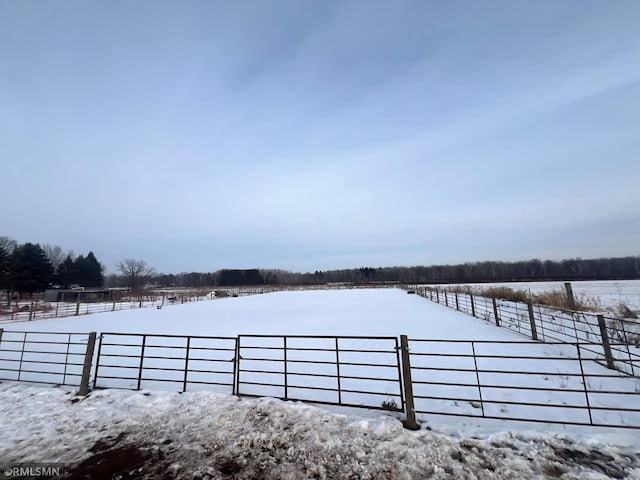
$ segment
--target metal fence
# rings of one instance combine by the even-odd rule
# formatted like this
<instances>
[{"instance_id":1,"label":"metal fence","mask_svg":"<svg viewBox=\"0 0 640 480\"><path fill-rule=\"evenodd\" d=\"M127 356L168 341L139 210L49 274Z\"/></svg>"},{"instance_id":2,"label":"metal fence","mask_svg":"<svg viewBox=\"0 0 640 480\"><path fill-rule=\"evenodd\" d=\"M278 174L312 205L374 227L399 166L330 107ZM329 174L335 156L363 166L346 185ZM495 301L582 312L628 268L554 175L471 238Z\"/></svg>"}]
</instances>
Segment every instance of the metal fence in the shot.
<instances>
[{"instance_id":1,"label":"metal fence","mask_svg":"<svg viewBox=\"0 0 640 480\"><path fill-rule=\"evenodd\" d=\"M603 367L581 355L581 345L561 342L541 344L530 342L431 340L409 339L414 404L417 416L433 414L549 423L640 428L640 380Z\"/></svg>"},{"instance_id":2,"label":"metal fence","mask_svg":"<svg viewBox=\"0 0 640 480\"><path fill-rule=\"evenodd\" d=\"M402 411L404 402L398 342L397 337L317 336L239 335L238 340L239 361L238 366L237 391L239 395L270 396L290 400L301 400L321 403Z\"/></svg>"},{"instance_id":3,"label":"metal fence","mask_svg":"<svg viewBox=\"0 0 640 480\"><path fill-rule=\"evenodd\" d=\"M289 400L304 400L319 403L400 410L403 403L398 345L396 337L354 337L243 335L236 337L220 337L110 333L101 333L94 375L94 388L118 388L135 389L161 387L183 391L206 388L225 393L249 396L268 396Z\"/></svg>"},{"instance_id":4,"label":"metal fence","mask_svg":"<svg viewBox=\"0 0 640 480\"><path fill-rule=\"evenodd\" d=\"M640 428L640 378L608 368L596 359L583 356L585 344L564 342L431 340L389 337L244 335L233 337L187 336L152 334L17 332L0 330L0 379L80 386L80 394L87 393L91 372L94 388L153 389L184 391L207 390L243 396L268 396L290 400L405 412L407 427L412 428L433 414L479 418L630 428ZM99 338L95 356L93 347Z\"/></svg>"},{"instance_id":5,"label":"metal fence","mask_svg":"<svg viewBox=\"0 0 640 480\"><path fill-rule=\"evenodd\" d=\"M233 337L215 337L148 334L127 334L110 332L100 334L93 384L94 388L118 388L131 389L154 388L167 388L181 391L194 390L203 387L225 393L235 393L235 362L237 338Z\"/></svg>"},{"instance_id":6,"label":"metal fence","mask_svg":"<svg viewBox=\"0 0 640 480\"><path fill-rule=\"evenodd\" d=\"M640 322L628 319L621 319L595 313L557 309L541 305L536 305L486 297L433 287L418 286L413 288L416 293L433 301L503 327L510 329L535 340L546 342L563 342L580 345L582 356L601 362L606 366L634 376L640 371Z\"/></svg>"},{"instance_id":7,"label":"metal fence","mask_svg":"<svg viewBox=\"0 0 640 480\"><path fill-rule=\"evenodd\" d=\"M58 318L108 312L131 309L152 307L159 308L170 305L194 301L199 301L212 299L205 296L159 296L144 296L139 298L104 302L48 302L40 301L15 305L12 309L0 311L0 323L33 321L51 318Z\"/></svg>"},{"instance_id":8,"label":"metal fence","mask_svg":"<svg viewBox=\"0 0 640 480\"><path fill-rule=\"evenodd\" d=\"M0 380L19 381L29 381L48 384L77 386L81 385L83 370L90 334L84 333L21 332L7 331L0 330Z\"/></svg>"}]
</instances>

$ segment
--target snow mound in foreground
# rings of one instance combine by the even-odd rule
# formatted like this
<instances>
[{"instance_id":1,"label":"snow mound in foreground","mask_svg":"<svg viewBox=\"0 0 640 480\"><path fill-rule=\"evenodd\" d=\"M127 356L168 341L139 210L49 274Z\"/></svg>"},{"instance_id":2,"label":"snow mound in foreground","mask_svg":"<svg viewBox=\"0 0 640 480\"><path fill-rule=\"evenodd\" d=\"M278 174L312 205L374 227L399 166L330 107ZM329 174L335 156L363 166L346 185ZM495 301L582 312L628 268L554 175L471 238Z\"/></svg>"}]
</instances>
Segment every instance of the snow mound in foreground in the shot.
<instances>
[{"instance_id":1,"label":"snow mound in foreground","mask_svg":"<svg viewBox=\"0 0 640 480\"><path fill-rule=\"evenodd\" d=\"M68 478L108 478L133 472L134 478L335 479L402 479L445 478L468 479L559 478L567 479L640 478L640 454L629 449L565 436L528 433L503 432L484 439L456 438L426 430L411 432L403 429L399 420L388 415L364 416L338 414L313 406L268 399L244 399L207 392L179 393L106 390L96 391L86 398L76 397L72 390L4 382L0 387L0 464L23 462L62 462Z\"/></svg>"}]
</instances>

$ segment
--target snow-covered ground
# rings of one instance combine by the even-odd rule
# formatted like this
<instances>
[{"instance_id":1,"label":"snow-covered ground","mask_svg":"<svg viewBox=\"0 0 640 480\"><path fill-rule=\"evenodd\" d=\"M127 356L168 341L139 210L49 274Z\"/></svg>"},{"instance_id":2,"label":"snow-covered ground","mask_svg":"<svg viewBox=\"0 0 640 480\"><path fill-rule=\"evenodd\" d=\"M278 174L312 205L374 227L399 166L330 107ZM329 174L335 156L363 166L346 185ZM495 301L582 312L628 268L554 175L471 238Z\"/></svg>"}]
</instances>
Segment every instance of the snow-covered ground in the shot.
<instances>
[{"instance_id":1,"label":"snow-covered ground","mask_svg":"<svg viewBox=\"0 0 640 480\"><path fill-rule=\"evenodd\" d=\"M606 437L580 437L576 435L505 431L476 438L460 424L455 435L426 429L416 432L406 431L395 417L363 411L335 413L313 406L265 398L244 399L207 392L181 394L151 391L98 390L80 401L69 390L12 383L0 384L0 463L5 468L17 464L54 462L62 465L62 472L71 478L131 478L292 479L491 479L554 478L573 479L640 478L640 456L635 446L612 445Z\"/></svg>"},{"instance_id":2,"label":"snow-covered ground","mask_svg":"<svg viewBox=\"0 0 640 480\"><path fill-rule=\"evenodd\" d=\"M408 295L402 289L346 289L334 290L291 291L165 306L161 309L149 308L126 310L81 316L2 324L5 330L49 331L54 332L102 332L229 336L245 334L396 336L406 334L415 338L521 340L520 336L476 320L467 315L444 308L416 295Z\"/></svg>"},{"instance_id":3,"label":"snow-covered ground","mask_svg":"<svg viewBox=\"0 0 640 480\"><path fill-rule=\"evenodd\" d=\"M100 456L112 458L122 451L127 458L140 459L149 478L158 478L158 471L185 478L348 478L541 478L549 477L580 478L620 478L640 478L637 448L639 431L429 415L419 418L430 429L412 433L402 429L398 416L362 409L324 408L266 399L250 400L204 391L182 393L99 390L77 402L71 390L7 382L0 384L0 464L21 461L57 461L72 464L85 460L83 471L98 469ZM5 337L13 331L70 332L107 332L226 336L245 334L409 336L414 339L431 339L523 341L519 334L396 289L282 292L163 307L159 309L141 309L3 325ZM526 356L566 357L562 347L529 343ZM575 380L564 374L540 380L547 386L576 388ZM615 388L634 388L633 378L612 380ZM542 361L518 362L518 368L540 370ZM613 400L635 406L638 394ZM495 359L488 359L485 368L495 369ZM484 381L495 384L499 379L485 375ZM558 412L571 421L571 410ZM542 401L523 391L524 399ZM588 369L605 369L593 363ZM518 388L522 383L509 381Z\"/></svg>"}]
</instances>

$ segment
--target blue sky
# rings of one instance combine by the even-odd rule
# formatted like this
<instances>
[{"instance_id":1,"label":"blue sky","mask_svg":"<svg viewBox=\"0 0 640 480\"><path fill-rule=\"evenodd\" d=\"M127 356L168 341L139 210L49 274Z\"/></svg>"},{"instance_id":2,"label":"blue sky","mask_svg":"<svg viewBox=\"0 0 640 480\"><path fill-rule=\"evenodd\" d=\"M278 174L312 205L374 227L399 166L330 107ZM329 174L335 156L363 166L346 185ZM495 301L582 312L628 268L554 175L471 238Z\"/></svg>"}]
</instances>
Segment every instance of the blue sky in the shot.
<instances>
[{"instance_id":1,"label":"blue sky","mask_svg":"<svg viewBox=\"0 0 640 480\"><path fill-rule=\"evenodd\" d=\"M2 235L25 241L56 244L83 254L92 249L111 273L122 258L140 258L166 273L252 267L288 269L298 271L366 266L423 265L472 261L640 255L640 2L635 0L497 1L183 1L0 1L0 115Z\"/></svg>"}]
</instances>

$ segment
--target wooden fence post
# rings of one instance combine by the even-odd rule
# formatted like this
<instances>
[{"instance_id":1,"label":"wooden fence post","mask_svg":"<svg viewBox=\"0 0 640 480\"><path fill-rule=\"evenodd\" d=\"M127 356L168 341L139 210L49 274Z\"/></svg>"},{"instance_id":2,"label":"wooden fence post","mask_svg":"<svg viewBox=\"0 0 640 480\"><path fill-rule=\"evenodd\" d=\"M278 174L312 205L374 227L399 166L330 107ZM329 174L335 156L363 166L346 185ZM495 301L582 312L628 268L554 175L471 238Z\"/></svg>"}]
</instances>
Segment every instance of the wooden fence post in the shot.
<instances>
[{"instance_id":1,"label":"wooden fence post","mask_svg":"<svg viewBox=\"0 0 640 480\"><path fill-rule=\"evenodd\" d=\"M564 284L566 292L567 298L567 304L568 308L572 310L576 310L576 306L575 299L572 289L572 286L570 282L565 282Z\"/></svg>"},{"instance_id":2,"label":"wooden fence post","mask_svg":"<svg viewBox=\"0 0 640 480\"><path fill-rule=\"evenodd\" d=\"M532 340L538 340L537 330L534 316L533 307L531 302L527 302L531 331Z\"/></svg>"},{"instance_id":3,"label":"wooden fence post","mask_svg":"<svg viewBox=\"0 0 640 480\"><path fill-rule=\"evenodd\" d=\"M492 300L493 305L494 315L496 326L500 327L500 319L499 317L496 299L495 296Z\"/></svg>"},{"instance_id":4,"label":"wooden fence post","mask_svg":"<svg viewBox=\"0 0 640 480\"><path fill-rule=\"evenodd\" d=\"M1 327L0 329L0 345L1 347L3 333L3 329Z\"/></svg>"},{"instance_id":5,"label":"wooden fence post","mask_svg":"<svg viewBox=\"0 0 640 480\"><path fill-rule=\"evenodd\" d=\"M88 338L84 361L80 385L78 395L85 396L89 393L89 382L94 351L96 338L96 332L90 332Z\"/></svg>"},{"instance_id":6,"label":"wooden fence post","mask_svg":"<svg viewBox=\"0 0 640 480\"><path fill-rule=\"evenodd\" d=\"M439 293L439 289L436 288L436 302L439 303L440 303Z\"/></svg>"},{"instance_id":7,"label":"wooden fence post","mask_svg":"<svg viewBox=\"0 0 640 480\"><path fill-rule=\"evenodd\" d=\"M472 312L472 316L476 316L474 300L473 294L469 294L470 298L471 308Z\"/></svg>"},{"instance_id":8,"label":"wooden fence post","mask_svg":"<svg viewBox=\"0 0 640 480\"><path fill-rule=\"evenodd\" d=\"M449 307L448 300L448 293L450 292L446 291L444 292L445 300L445 306Z\"/></svg>"},{"instance_id":9,"label":"wooden fence post","mask_svg":"<svg viewBox=\"0 0 640 480\"><path fill-rule=\"evenodd\" d=\"M605 320L603 315L599 314L598 313L597 318L598 322L602 340L603 348L608 369L615 369L615 365L608 336Z\"/></svg>"},{"instance_id":10,"label":"wooden fence post","mask_svg":"<svg viewBox=\"0 0 640 480\"><path fill-rule=\"evenodd\" d=\"M412 385L410 359L408 344L408 339L406 335L401 335L401 356L402 360L403 382L405 396L406 412L406 419L403 423L404 427L410 430L419 430L420 426L417 424L416 417L414 399Z\"/></svg>"},{"instance_id":11,"label":"wooden fence post","mask_svg":"<svg viewBox=\"0 0 640 480\"><path fill-rule=\"evenodd\" d=\"M458 292L455 292L455 296L456 310L459 311L459 305Z\"/></svg>"}]
</instances>

